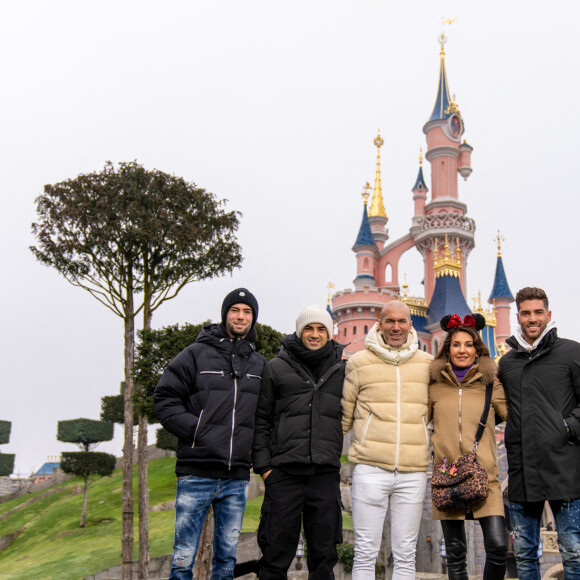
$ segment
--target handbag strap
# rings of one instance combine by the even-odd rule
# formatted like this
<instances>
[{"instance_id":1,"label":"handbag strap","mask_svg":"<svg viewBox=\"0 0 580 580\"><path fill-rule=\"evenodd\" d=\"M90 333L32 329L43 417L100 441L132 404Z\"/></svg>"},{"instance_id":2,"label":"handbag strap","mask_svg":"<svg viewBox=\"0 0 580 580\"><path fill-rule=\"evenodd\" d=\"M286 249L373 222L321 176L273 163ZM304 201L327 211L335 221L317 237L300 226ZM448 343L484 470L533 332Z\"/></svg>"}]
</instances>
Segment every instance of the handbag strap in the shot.
<instances>
[{"instance_id":1,"label":"handbag strap","mask_svg":"<svg viewBox=\"0 0 580 580\"><path fill-rule=\"evenodd\" d=\"M482 436L487 423L487 420L491 403L493 388L493 380L486 385L484 409L483 413L479 422L475 437L474 445L472 450L475 454L480 440Z\"/></svg>"}]
</instances>

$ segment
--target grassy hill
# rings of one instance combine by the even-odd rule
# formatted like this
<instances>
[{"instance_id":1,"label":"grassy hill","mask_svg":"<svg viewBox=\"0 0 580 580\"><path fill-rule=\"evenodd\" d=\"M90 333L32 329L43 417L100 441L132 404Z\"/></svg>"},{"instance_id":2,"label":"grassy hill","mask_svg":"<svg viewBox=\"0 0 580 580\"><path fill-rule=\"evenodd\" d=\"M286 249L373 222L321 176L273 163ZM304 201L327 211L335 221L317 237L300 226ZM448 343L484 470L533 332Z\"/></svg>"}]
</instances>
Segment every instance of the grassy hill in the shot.
<instances>
[{"instance_id":1,"label":"grassy hill","mask_svg":"<svg viewBox=\"0 0 580 580\"><path fill-rule=\"evenodd\" d=\"M54 493L39 492L0 504L0 538L21 530L20 534L0 555L0 580L36 579L79 580L101 570L120 563L121 545L121 524L122 476L120 470L116 470L112 476L94 481L89 490L86 528L79 527L82 502L81 479L72 479L53 489ZM150 461L149 469L150 507L175 499L174 457ZM150 544L151 558L172 553L174 511L150 512ZM248 501L243 531L257 531L262 497ZM135 559L137 559L137 547L138 529L135 525ZM23 504L27 504L17 510L13 508ZM137 480L135 471L135 498Z\"/></svg>"},{"instance_id":2,"label":"grassy hill","mask_svg":"<svg viewBox=\"0 0 580 580\"><path fill-rule=\"evenodd\" d=\"M121 563L121 532L122 470L116 470L112 476L94 480L89 487L86 528L79 528L82 503L82 479L71 479L56 487L23 496L0 505L0 540L9 535L21 531L11 544L0 553L0 580L80 580L101 570ZM175 459L170 457L149 461L150 508L175 499L176 478L174 473ZM151 558L173 553L174 510L149 512ZM242 532L254 532L258 529L262 496L248 501L243 522ZM136 514L135 519L134 561L138 558L138 523ZM343 513L343 528L352 530L352 520L349 514ZM134 468L134 493L137 498L137 474Z\"/></svg>"}]
</instances>

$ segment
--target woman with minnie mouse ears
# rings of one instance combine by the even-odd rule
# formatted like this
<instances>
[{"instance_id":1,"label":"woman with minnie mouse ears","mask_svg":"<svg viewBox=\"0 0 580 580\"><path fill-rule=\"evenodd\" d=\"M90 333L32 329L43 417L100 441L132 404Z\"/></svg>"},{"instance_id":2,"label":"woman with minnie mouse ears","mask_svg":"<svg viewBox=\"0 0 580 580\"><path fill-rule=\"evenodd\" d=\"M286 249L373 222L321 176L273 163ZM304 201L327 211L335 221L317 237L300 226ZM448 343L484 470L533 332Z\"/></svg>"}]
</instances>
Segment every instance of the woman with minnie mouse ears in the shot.
<instances>
[{"instance_id":1,"label":"woman with minnie mouse ears","mask_svg":"<svg viewBox=\"0 0 580 580\"><path fill-rule=\"evenodd\" d=\"M507 404L503 388L496 378L497 367L479 333L485 326L485 318L478 313L462 318L456 314L444 316L439 324L447 334L442 346L430 368L429 403L429 418L433 420L433 437L434 465L446 462L450 465L462 455L470 452L474 446L476 432L485 406L486 385L493 382L493 393L487 423L477 449L477 460L487 473L489 484L489 495L485 501L471 508L448 512L440 511L433 507L432 518L441 521L446 548L448 577L452 579L467 579L465 519L474 519L479 521L483 533L486 558L483 580L504 579L507 557L507 539L505 530L503 501L498 470L495 435L495 413L505 420L507 416Z\"/></svg>"}]
</instances>

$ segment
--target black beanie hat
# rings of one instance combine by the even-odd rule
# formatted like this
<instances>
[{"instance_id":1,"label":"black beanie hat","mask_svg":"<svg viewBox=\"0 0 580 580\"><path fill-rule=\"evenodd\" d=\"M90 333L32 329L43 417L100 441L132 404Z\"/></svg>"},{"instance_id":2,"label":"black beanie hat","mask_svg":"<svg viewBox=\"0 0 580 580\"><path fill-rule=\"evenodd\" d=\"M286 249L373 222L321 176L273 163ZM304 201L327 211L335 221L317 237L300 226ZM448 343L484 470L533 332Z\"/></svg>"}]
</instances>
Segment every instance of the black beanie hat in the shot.
<instances>
[{"instance_id":1,"label":"black beanie hat","mask_svg":"<svg viewBox=\"0 0 580 580\"><path fill-rule=\"evenodd\" d=\"M245 288L237 288L228 294L224 299L221 310L222 323L225 328L227 314L230 308L234 305L240 303L246 304L252 309L253 315L252 325L251 328L253 329L257 321L258 315L258 304L256 298L250 291Z\"/></svg>"}]
</instances>

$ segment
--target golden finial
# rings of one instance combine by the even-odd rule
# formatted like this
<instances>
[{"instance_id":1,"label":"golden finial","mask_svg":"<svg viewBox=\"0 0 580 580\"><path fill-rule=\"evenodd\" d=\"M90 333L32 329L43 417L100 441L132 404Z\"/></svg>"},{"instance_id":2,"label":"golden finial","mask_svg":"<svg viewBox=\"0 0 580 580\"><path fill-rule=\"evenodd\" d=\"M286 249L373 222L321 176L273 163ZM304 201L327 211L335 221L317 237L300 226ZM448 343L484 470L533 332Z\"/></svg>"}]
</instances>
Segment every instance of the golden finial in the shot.
<instances>
[{"instance_id":1,"label":"golden finial","mask_svg":"<svg viewBox=\"0 0 580 580\"><path fill-rule=\"evenodd\" d=\"M438 242L437 238L434 238L434 249L433 254L434 266L435 268L438 264Z\"/></svg>"},{"instance_id":2,"label":"golden finial","mask_svg":"<svg viewBox=\"0 0 580 580\"><path fill-rule=\"evenodd\" d=\"M444 251L445 249L444 260L447 263L451 262L450 261L450 252L448 238L448 234L445 234L445 238Z\"/></svg>"},{"instance_id":3,"label":"golden finial","mask_svg":"<svg viewBox=\"0 0 580 580\"><path fill-rule=\"evenodd\" d=\"M446 115L450 114L451 113L457 113L463 121L463 118L460 111L460 110L456 102L456 96L457 95L453 94L451 101L448 106L444 111Z\"/></svg>"},{"instance_id":4,"label":"golden finial","mask_svg":"<svg viewBox=\"0 0 580 580\"><path fill-rule=\"evenodd\" d=\"M448 39L447 38L442 32L438 39L439 44L440 42L441 47L440 56L443 58L445 54L444 47Z\"/></svg>"},{"instance_id":5,"label":"golden finial","mask_svg":"<svg viewBox=\"0 0 580 580\"><path fill-rule=\"evenodd\" d=\"M384 141L380 135L380 130L379 128L377 136L374 140L374 144L377 148L376 172L374 190L369 210L369 217L382 217L387 218L387 216L383 201L381 179L380 153L380 149L384 142Z\"/></svg>"},{"instance_id":6,"label":"golden finial","mask_svg":"<svg viewBox=\"0 0 580 580\"><path fill-rule=\"evenodd\" d=\"M456 265L460 266L461 264L461 257L463 252L462 251L460 243L460 239L457 235L456 240L456 245L455 249L456 259Z\"/></svg>"},{"instance_id":7,"label":"golden finial","mask_svg":"<svg viewBox=\"0 0 580 580\"><path fill-rule=\"evenodd\" d=\"M420 147L419 162L420 167L422 167L423 156L422 151L422 147Z\"/></svg>"},{"instance_id":8,"label":"golden finial","mask_svg":"<svg viewBox=\"0 0 580 580\"><path fill-rule=\"evenodd\" d=\"M368 203L368 199L370 196L370 191L371 187L369 182L367 181L364 186L362 195L364 202L365 207Z\"/></svg>"},{"instance_id":9,"label":"golden finial","mask_svg":"<svg viewBox=\"0 0 580 580\"><path fill-rule=\"evenodd\" d=\"M505 241L505 238L500 234L500 230L498 228L498 232L497 235L494 239L494 241L497 241L498 251L498 257L500 257L502 256L501 251L501 241Z\"/></svg>"},{"instance_id":10,"label":"golden finial","mask_svg":"<svg viewBox=\"0 0 580 580\"><path fill-rule=\"evenodd\" d=\"M402 299L402 301L406 303L408 298L408 286L406 278L406 273L404 273L404 282L402 285L404 292Z\"/></svg>"},{"instance_id":11,"label":"golden finial","mask_svg":"<svg viewBox=\"0 0 580 580\"><path fill-rule=\"evenodd\" d=\"M449 25L453 24L456 20L456 17L452 18L443 18L442 20L442 24L443 26L447 24Z\"/></svg>"},{"instance_id":12,"label":"golden finial","mask_svg":"<svg viewBox=\"0 0 580 580\"><path fill-rule=\"evenodd\" d=\"M331 294L331 290L334 289L335 285L333 283L329 282L327 288L328 288L328 292L327 305L330 305Z\"/></svg>"}]
</instances>

